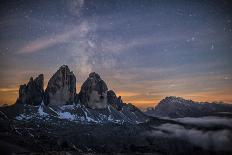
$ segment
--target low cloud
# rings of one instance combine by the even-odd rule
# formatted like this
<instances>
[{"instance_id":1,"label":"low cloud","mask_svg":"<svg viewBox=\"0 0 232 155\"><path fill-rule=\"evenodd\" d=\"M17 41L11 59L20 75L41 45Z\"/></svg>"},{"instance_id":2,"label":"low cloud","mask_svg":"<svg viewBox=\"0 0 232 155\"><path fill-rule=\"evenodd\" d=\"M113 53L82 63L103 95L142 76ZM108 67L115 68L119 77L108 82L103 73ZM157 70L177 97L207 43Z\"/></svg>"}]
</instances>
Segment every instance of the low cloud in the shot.
<instances>
[{"instance_id":1,"label":"low cloud","mask_svg":"<svg viewBox=\"0 0 232 155\"><path fill-rule=\"evenodd\" d=\"M217 125L221 125L229 127L232 127L232 119L226 118L222 117L224 118L216 117L202 117L196 118L190 117L187 117L183 118L178 118L174 120L184 123L197 125L207 127L211 127Z\"/></svg>"},{"instance_id":2,"label":"low cloud","mask_svg":"<svg viewBox=\"0 0 232 155\"><path fill-rule=\"evenodd\" d=\"M217 151L230 151L232 150L231 145L232 147L232 131L227 129L217 130L202 130L195 128L188 129L183 126L179 125L166 123L159 126L153 126L154 130L150 131L152 132L146 133L150 136L154 136L171 137L180 139L185 140L191 143L196 146L200 147L206 150ZM181 122L187 122L197 124L203 126L212 126L216 123L214 122L220 120L215 118L210 118L207 122L206 118L201 119L195 118L189 119L191 118L185 118L181 120L183 121ZM217 123L218 126L221 122L221 125L225 125L225 123L227 123L231 122L231 119L224 119L224 121L220 122Z\"/></svg>"}]
</instances>

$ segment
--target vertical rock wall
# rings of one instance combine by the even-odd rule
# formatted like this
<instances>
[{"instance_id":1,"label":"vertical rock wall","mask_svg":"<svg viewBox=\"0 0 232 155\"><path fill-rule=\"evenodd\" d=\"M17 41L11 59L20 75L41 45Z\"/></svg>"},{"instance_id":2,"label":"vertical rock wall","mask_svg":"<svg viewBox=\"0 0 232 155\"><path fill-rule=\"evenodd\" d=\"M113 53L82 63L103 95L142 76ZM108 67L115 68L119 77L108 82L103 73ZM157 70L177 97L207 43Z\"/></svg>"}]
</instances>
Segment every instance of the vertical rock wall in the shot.
<instances>
[{"instance_id":1,"label":"vertical rock wall","mask_svg":"<svg viewBox=\"0 0 232 155\"><path fill-rule=\"evenodd\" d=\"M107 91L108 89L106 84L97 73L93 72L91 73L90 73L88 78L83 84L81 87L80 94L79 92L80 102L83 104L89 107L94 109L97 108L101 109L102 108L106 108L107 104Z\"/></svg>"},{"instance_id":2,"label":"vertical rock wall","mask_svg":"<svg viewBox=\"0 0 232 155\"><path fill-rule=\"evenodd\" d=\"M45 91L45 104L56 105L61 105L74 103L76 96L76 78L74 74L69 70L68 66L64 65L59 68L59 69L51 78L48 83L47 87Z\"/></svg>"}]
</instances>

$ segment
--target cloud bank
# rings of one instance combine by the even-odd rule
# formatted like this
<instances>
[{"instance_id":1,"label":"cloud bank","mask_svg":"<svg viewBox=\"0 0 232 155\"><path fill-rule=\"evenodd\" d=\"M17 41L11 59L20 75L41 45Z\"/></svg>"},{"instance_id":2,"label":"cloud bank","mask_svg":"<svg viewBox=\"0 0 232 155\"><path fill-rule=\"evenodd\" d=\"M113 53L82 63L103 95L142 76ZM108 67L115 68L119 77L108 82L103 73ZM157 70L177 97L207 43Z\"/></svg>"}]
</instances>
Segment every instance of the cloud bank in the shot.
<instances>
[{"instance_id":1,"label":"cloud bank","mask_svg":"<svg viewBox=\"0 0 232 155\"><path fill-rule=\"evenodd\" d=\"M188 129L180 125L167 123L159 126L152 126L155 128L151 132L147 133L149 136L153 136L170 137L181 139L189 142L198 147L200 147L206 150L219 151L230 151L232 150L231 145L232 147L232 131L228 129L212 130L201 130L197 128L192 128ZM222 119L222 122L218 122L220 118L191 118L184 118L180 121L188 123L187 122L202 126L212 126L216 124L215 122L217 121L217 126L218 125L225 125L232 126L227 123L231 123L231 119Z\"/></svg>"}]
</instances>

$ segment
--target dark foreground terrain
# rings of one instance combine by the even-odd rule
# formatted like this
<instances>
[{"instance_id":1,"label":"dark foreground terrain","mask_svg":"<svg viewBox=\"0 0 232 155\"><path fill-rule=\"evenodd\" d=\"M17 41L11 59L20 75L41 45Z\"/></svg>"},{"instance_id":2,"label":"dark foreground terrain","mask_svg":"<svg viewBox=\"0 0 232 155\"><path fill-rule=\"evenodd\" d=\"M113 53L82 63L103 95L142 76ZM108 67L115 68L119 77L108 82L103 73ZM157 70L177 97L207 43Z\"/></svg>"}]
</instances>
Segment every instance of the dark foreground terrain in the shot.
<instances>
[{"instance_id":1,"label":"dark foreground terrain","mask_svg":"<svg viewBox=\"0 0 232 155\"><path fill-rule=\"evenodd\" d=\"M0 108L0 150L2 155L7 154L92 154L141 154L174 155L181 154L186 155L197 154L202 155L215 154L219 155L228 154L232 154L231 143L232 145L232 126L231 119L226 117L216 117L194 118L169 119L152 117L145 123L138 123L122 122L118 123L112 122L82 122L64 119L60 119L55 117L35 117L28 119L19 119L18 115L16 111L8 108Z\"/></svg>"}]
</instances>

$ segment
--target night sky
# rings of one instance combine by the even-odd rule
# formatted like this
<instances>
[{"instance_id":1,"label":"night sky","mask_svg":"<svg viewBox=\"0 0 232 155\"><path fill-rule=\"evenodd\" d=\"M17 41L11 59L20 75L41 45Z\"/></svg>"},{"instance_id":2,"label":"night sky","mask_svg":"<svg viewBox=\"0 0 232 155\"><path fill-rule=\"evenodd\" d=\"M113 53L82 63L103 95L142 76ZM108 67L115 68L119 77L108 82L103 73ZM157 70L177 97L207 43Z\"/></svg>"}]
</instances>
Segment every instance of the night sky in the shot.
<instances>
[{"instance_id":1,"label":"night sky","mask_svg":"<svg viewBox=\"0 0 232 155\"><path fill-rule=\"evenodd\" d=\"M217 101L232 102L232 5L227 1L208 1L202 0L198 1L134 0L57 0L51 1L41 0L16 0L14 1L0 2L0 103L14 103L18 94L19 85L27 82L31 76L36 76L41 73L45 74L45 86L52 75L61 65L66 64L74 71L77 79L77 93L80 89L80 86L92 71L99 73L110 89L114 90L126 102L131 102L141 108L157 104L159 100L167 96L178 96L199 101Z\"/></svg>"}]
</instances>

